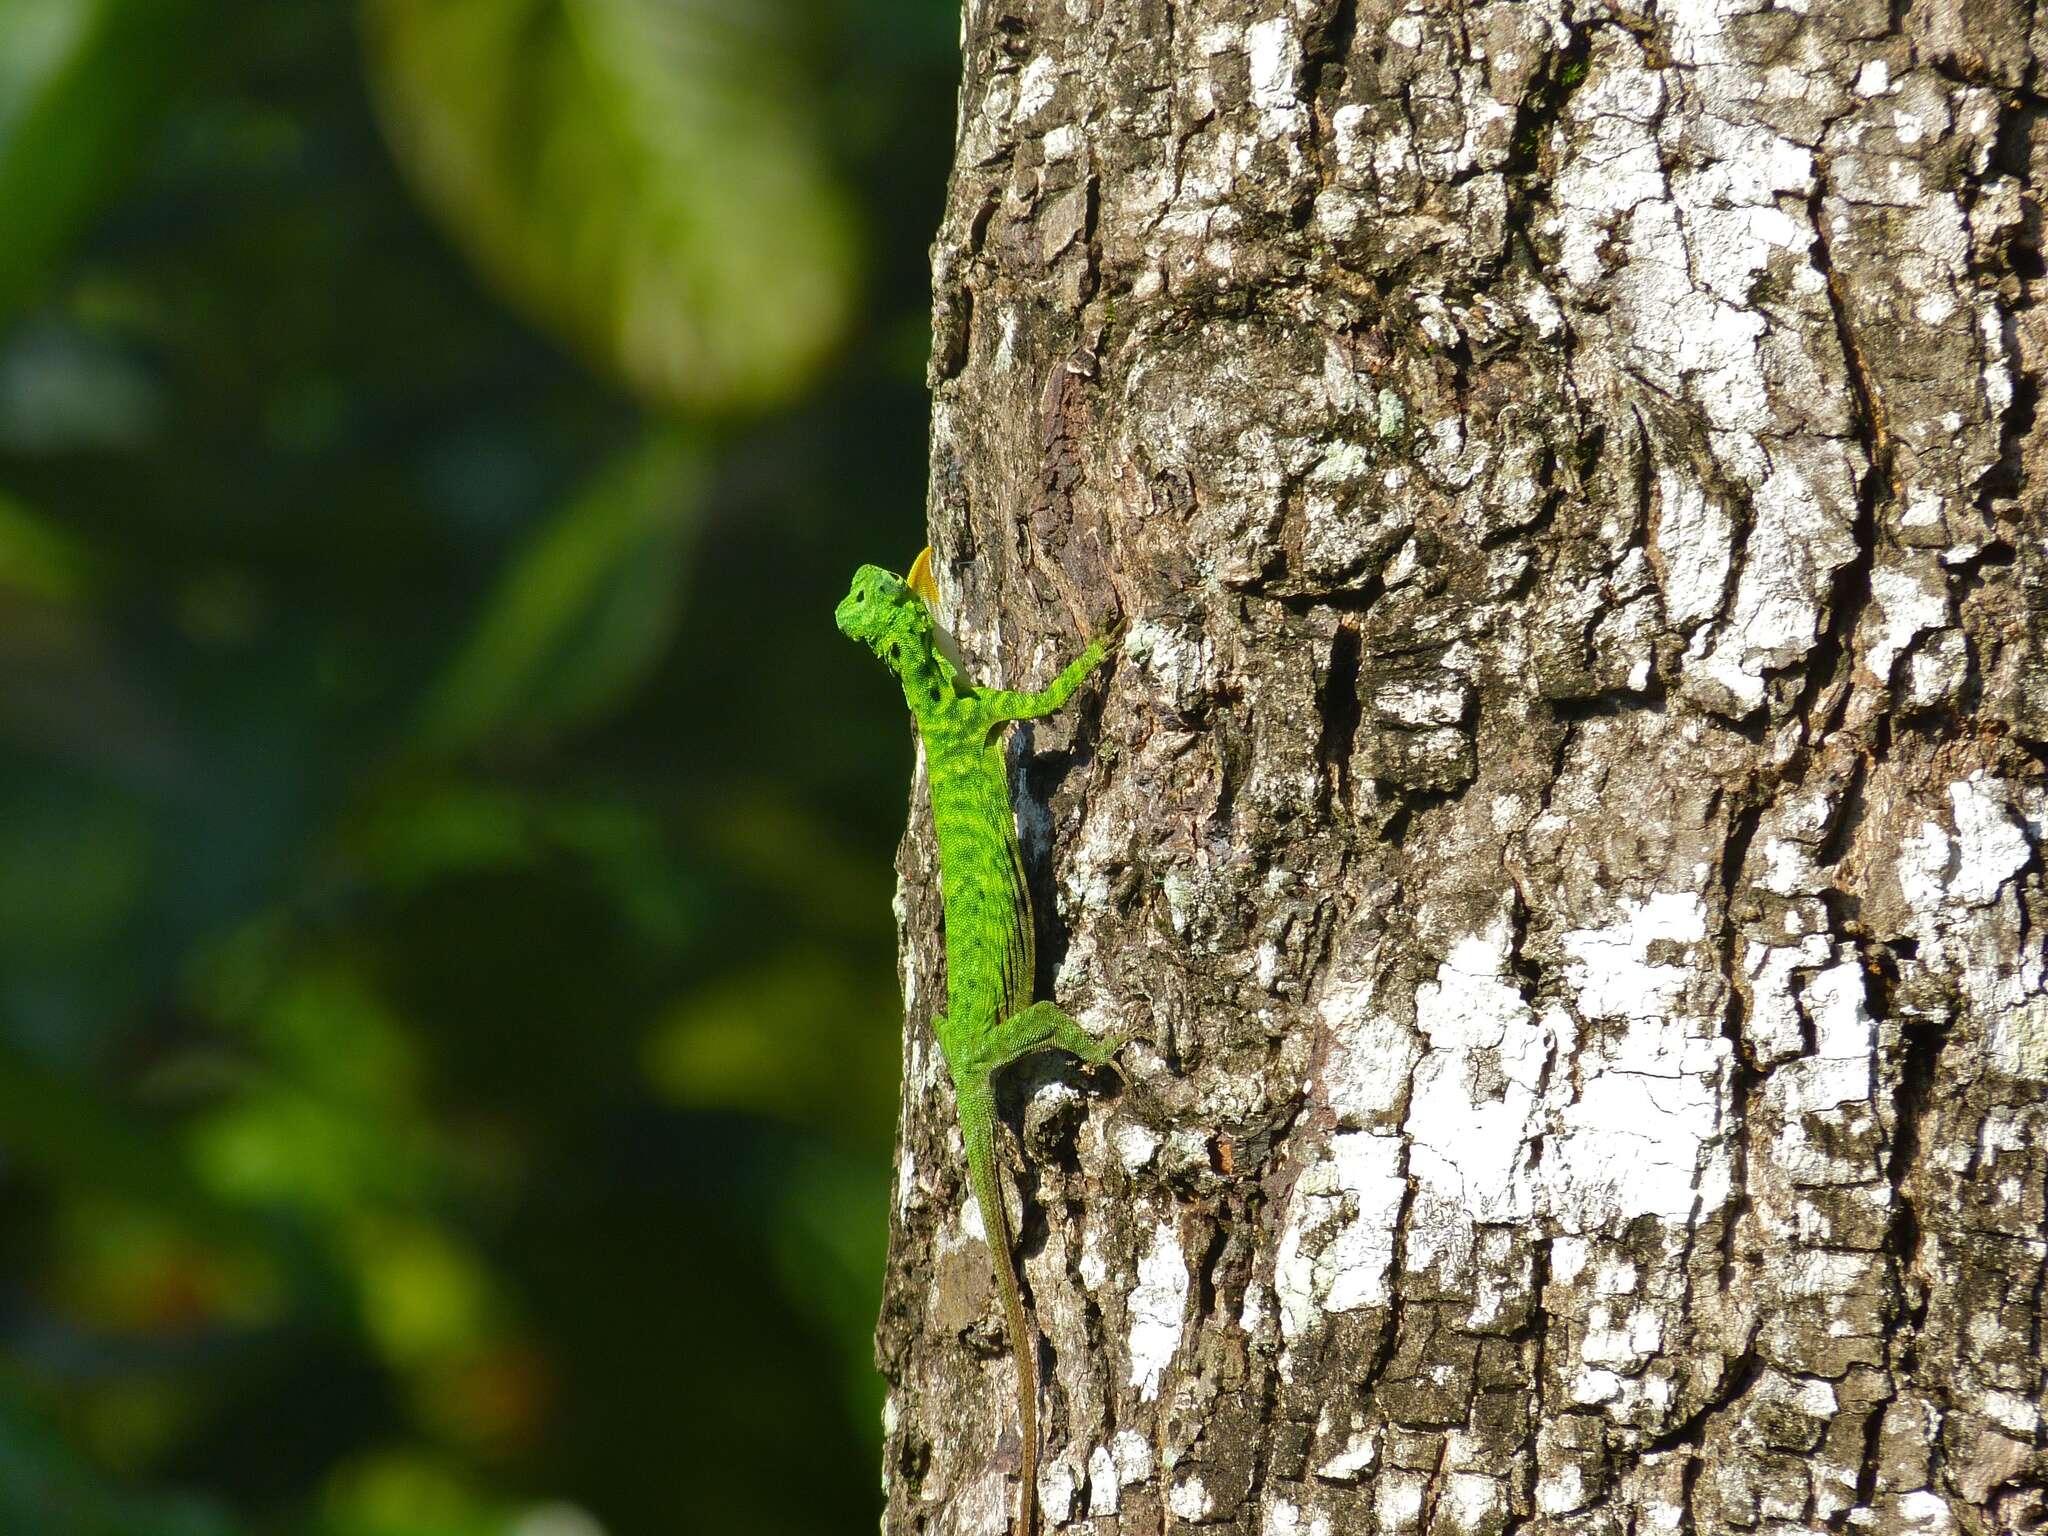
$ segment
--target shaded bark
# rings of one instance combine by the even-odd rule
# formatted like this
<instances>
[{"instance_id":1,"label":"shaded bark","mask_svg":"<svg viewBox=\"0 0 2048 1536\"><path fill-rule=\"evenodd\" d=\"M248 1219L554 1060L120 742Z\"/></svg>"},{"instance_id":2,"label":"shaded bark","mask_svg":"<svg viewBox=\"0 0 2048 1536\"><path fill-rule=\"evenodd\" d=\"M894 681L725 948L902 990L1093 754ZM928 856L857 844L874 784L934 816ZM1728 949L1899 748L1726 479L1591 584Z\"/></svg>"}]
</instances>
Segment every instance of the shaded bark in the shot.
<instances>
[{"instance_id":1,"label":"shaded bark","mask_svg":"<svg viewBox=\"0 0 2048 1536\"><path fill-rule=\"evenodd\" d=\"M2043 944L2048 605L2041 228L2048 103L2034 93L2048 30L2020 0L1624 10L1334 0L970 0L957 160L936 259L931 527L945 614L979 677L1040 685L1114 609L1132 624L1107 687L1016 742L1019 813L1042 914L1040 989L1094 1029L1138 1031L1121 1094L1052 1057L1013 1070L1002 1103L1021 1144L1022 1263L1043 1337L1045 1530L1244 1533L2037 1529L2048 1516L2042 1361L2048 1066ZM1001 1531L1018 1462L1007 1355L928 1016L942 995L939 894L921 785L900 860L907 1010L904 1121L880 1359L888 1381L888 1531Z\"/></svg>"}]
</instances>

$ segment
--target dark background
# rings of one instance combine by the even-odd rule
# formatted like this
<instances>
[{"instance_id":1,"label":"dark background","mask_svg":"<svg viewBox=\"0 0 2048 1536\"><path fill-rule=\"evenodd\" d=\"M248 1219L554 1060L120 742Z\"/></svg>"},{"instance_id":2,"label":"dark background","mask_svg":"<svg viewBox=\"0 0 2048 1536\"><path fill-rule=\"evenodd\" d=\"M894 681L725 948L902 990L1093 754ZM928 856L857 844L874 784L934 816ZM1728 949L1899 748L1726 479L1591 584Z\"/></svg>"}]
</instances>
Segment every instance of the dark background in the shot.
<instances>
[{"instance_id":1,"label":"dark background","mask_svg":"<svg viewBox=\"0 0 2048 1536\"><path fill-rule=\"evenodd\" d=\"M911 744L888 680L829 621L856 562L905 566L922 540L929 245L951 146L957 12L950 0L0 0L0 1341L0 1531L21 1536L564 1536L871 1531L876 1516L881 1392L870 1358L886 1224L900 1019L889 905Z\"/></svg>"}]
</instances>

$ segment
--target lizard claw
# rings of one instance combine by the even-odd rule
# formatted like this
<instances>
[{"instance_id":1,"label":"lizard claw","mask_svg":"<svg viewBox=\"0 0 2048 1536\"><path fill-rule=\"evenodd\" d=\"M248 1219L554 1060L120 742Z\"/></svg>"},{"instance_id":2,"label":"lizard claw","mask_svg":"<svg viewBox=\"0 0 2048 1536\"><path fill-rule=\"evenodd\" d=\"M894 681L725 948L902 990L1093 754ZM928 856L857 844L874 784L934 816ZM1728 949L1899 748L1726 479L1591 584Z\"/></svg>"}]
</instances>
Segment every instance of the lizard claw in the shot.
<instances>
[{"instance_id":1,"label":"lizard claw","mask_svg":"<svg viewBox=\"0 0 2048 1536\"><path fill-rule=\"evenodd\" d=\"M1118 1035L1104 1042L1099 1058L1090 1061L1088 1065L1106 1067L1115 1073L1125 1088L1130 1088L1130 1079L1122 1064L1116 1059L1118 1054L1133 1038L1128 1035Z\"/></svg>"}]
</instances>

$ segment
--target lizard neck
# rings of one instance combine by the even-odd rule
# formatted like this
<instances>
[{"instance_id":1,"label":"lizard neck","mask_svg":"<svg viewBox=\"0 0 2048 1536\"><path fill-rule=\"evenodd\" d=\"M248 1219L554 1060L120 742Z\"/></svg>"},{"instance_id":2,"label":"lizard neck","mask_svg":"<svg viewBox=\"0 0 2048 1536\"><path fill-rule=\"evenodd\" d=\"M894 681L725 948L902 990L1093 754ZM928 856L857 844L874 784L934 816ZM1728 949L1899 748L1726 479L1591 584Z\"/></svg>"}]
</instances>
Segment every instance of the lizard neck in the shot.
<instances>
[{"instance_id":1,"label":"lizard neck","mask_svg":"<svg viewBox=\"0 0 2048 1536\"><path fill-rule=\"evenodd\" d=\"M899 680L910 712L921 724L956 691L951 669L936 654L930 637L926 635L885 643L880 652L882 659Z\"/></svg>"}]
</instances>

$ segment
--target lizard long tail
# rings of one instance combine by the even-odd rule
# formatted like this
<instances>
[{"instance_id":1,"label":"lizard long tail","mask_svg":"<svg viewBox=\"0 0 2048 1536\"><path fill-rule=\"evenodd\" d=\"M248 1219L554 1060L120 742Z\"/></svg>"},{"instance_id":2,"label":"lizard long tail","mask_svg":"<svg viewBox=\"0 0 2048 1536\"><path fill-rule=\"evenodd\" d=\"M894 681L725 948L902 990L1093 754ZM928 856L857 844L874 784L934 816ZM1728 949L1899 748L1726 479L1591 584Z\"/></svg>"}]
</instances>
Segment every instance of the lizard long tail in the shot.
<instances>
[{"instance_id":1,"label":"lizard long tail","mask_svg":"<svg viewBox=\"0 0 2048 1536\"><path fill-rule=\"evenodd\" d=\"M1031 1536L1034 1526L1038 1443L1036 1349L1021 1299L996 1154L996 1112L992 1088L986 1074L955 1081L958 1109L968 1160L970 1179L990 1248L996 1280L1003 1301L1017 1375L1018 1404L1022 1442L1022 1486L1019 1504L1018 1536Z\"/></svg>"}]
</instances>

